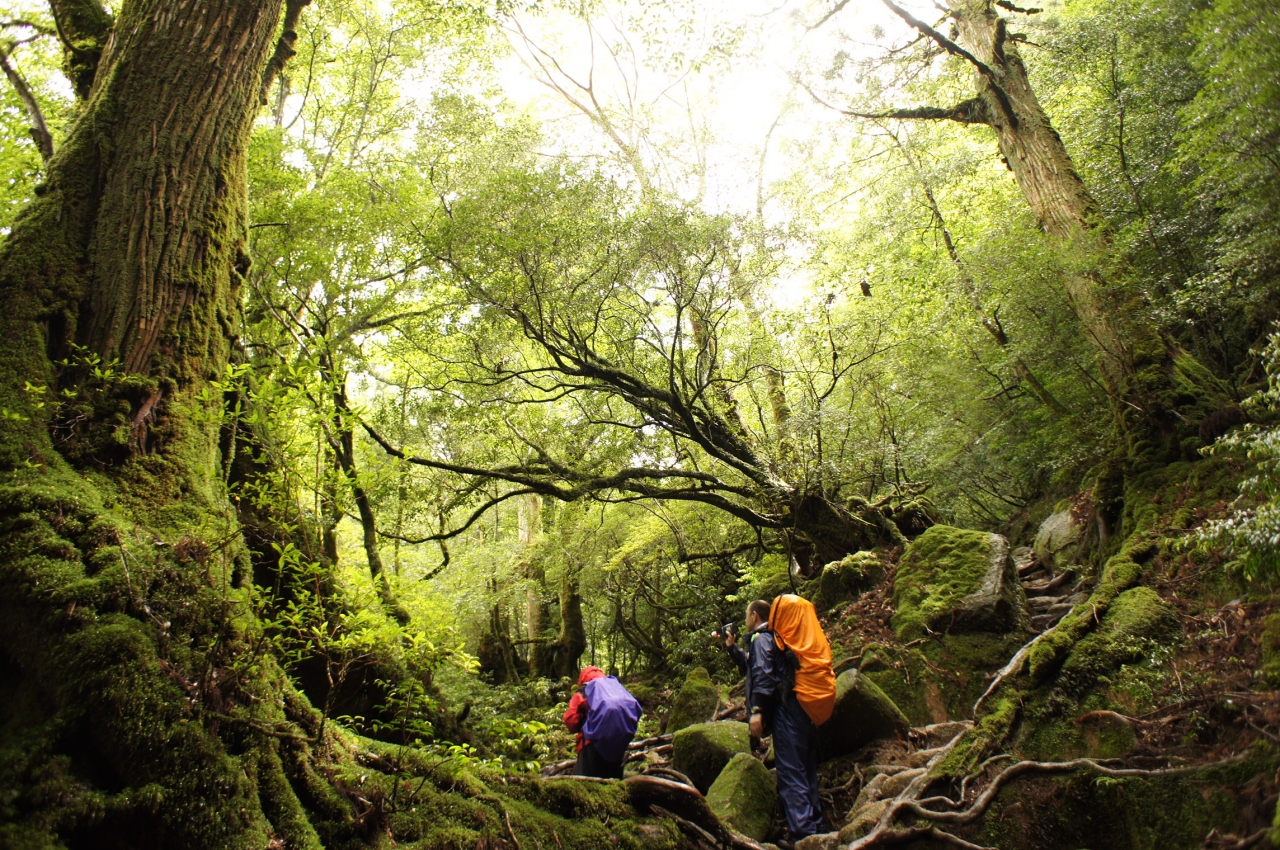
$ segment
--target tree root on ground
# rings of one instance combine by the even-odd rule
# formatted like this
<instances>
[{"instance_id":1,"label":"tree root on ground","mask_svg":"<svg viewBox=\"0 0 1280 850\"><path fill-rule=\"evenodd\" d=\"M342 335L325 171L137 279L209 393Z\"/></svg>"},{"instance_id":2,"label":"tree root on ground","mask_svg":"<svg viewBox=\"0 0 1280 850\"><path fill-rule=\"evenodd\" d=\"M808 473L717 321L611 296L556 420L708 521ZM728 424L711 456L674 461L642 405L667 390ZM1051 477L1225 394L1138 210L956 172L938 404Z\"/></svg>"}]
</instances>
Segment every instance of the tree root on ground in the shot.
<instances>
[{"instance_id":1,"label":"tree root on ground","mask_svg":"<svg viewBox=\"0 0 1280 850\"><path fill-rule=\"evenodd\" d=\"M924 828L890 829L891 825L898 815L905 812L917 818L942 824L960 826L971 824L983 815L997 796L1002 786L1020 775L1031 773L1059 774L1087 770L1112 778L1169 776L1190 773L1209 767L1223 766L1243 761L1245 756L1235 756L1218 762L1154 769L1114 767L1092 759L1084 758L1061 762L1020 761L1000 771L967 809L946 812L925 808L924 803L945 802L951 806L962 805L964 800L956 801L943 797L919 801L918 797L930 781L927 773L919 788L915 781L891 803L871 832L846 846L846 850L860 850L900 843L927 836L959 847L976 847L932 826L921 832L915 831Z\"/></svg>"}]
</instances>

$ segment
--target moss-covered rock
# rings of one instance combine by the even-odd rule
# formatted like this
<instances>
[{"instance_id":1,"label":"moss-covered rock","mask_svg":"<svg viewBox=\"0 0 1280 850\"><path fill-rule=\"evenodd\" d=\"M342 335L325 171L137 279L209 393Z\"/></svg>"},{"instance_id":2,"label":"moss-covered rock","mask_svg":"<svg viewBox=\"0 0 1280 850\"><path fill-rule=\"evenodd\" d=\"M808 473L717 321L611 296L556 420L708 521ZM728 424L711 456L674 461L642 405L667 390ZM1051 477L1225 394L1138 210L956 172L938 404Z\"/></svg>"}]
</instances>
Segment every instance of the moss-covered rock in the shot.
<instances>
[{"instance_id":1,"label":"moss-covered rock","mask_svg":"<svg viewBox=\"0 0 1280 850\"><path fill-rule=\"evenodd\" d=\"M712 719L719 704L719 694L706 669L701 666L690 671L681 687L672 699L672 706L666 722L666 732L675 732L695 724L707 722Z\"/></svg>"},{"instance_id":2,"label":"moss-covered rock","mask_svg":"<svg viewBox=\"0 0 1280 850\"><path fill-rule=\"evenodd\" d=\"M1074 563L1086 525L1085 520L1087 514L1079 510L1074 502L1068 501L1061 509L1054 512L1041 523L1037 531L1033 546L1036 555L1040 562L1053 571L1059 571L1070 564Z\"/></svg>"},{"instance_id":3,"label":"moss-covered rock","mask_svg":"<svg viewBox=\"0 0 1280 850\"><path fill-rule=\"evenodd\" d=\"M1274 771L1274 756L1260 756L1231 765L1207 767L1187 774L1148 778L1103 779L1087 771L1062 777L1030 776L1005 785L985 817L962 836L976 844L1025 850L1076 850L1084 846L1096 850L1200 850L1210 832L1245 834L1250 831L1249 808L1234 791L1255 777Z\"/></svg>"},{"instance_id":4,"label":"moss-covered rock","mask_svg":"<svg viewBox=\"0 0 1280 850\"><path fill-rule=\"evenodd\" d=\"M1060 761L1084 757L1098 759L1109 759L1122 757L1133 750L1137 742L1137 737L1132 725L1122 719L1106 713L1084 712L1081 717L1070 719L1062 716L1045 717L1033 709L1028 711L1023 733L1019 737L1016 748L1020 757L1046 761Z\"/></svg>"},{"instance_id":5,"label":"moss-covered rock","mask_svg":"<svg viewBox=\"0 0 1280 850\"><path fill-rule=\"evenodd\" d=\"M902 711L914 727L969 716L975 703L990 682L989 675L1004 666L1026 639L1022 634L1003 635L986 633L938 635L911 648L894 648L871 644L864 651L861 672L879 687Z\"/></svg>"},{"instance_id":6,"label":"moss-covered rock","mask_svg":"<svg viewBox=\"0 0 1280 850\"><path fill-rule=\"evenodd\" d=\"M762 763L749 753L739 753L733 757L716 778L707 793L707 802L716 815L738 832L761 842L768 834L777 798L775 777Z\"/></svg>"},{"instance_id":7,"label":"moss-covered rock","mask_svg":"<svg viewBox=\"0 0 1280 850\"><path fill-rule=\"evenodd\" d=\"M884 569L876 552L864 551L851 554L842 559L827 564L817 578L809 581L801 592L821 609L833 607L845 599L853 598L875 584L884 575Z\"/></svg>"},{"instance_id":8,"label":"moss-covered rock","mask_svg":"<svg viewBox=\"0 0 1280 850\"><path fill-rule=\"evenodd\" d=\"M1124 664L1137 662L1149 656L1154 648L1175 643L1181 635L1181 627L1175 610L1149 587L1139 586L1119 594L1110 606L1097 631L1082 639L1071 651L1058 678L1058 686L1068 693L1080 695L1102 677L1118 669Z\"/></svg>"},{"instance_id":9,"label":"moss-covered rock","mask_svg":"<svg viewBox=\"0 0 1280 850\"><path fill-rule=\"evenodd\" d=\"M672 763L674 769L688 777L700 791L705 794L725 766L737 753L750 753L750 733L746 723L734 721L717 721L692 725L680 730L674 735Z\"/></svg>"},{"instance_id":10,"label":"moss-covered rock","mask_svg":"<svg viewBox=\"0 0 1280 850\"><path fill-rule=\"evenodd\" d=\"M840 674L836 682L837 696L832 718L817 730L817 747L822 761L848 754L876 740L905 736L911 727L908 719L893 701L868 677L853 669Z\"/></svg>"},{"instance_id":11,"label":"moss-covered rock","mask_svg":"<svg viewBox=\"0 0 1280 850\"><path fill-rule=\"evenodd\" d=\"M894 586L894 601L897 608L892 623L899 640L909 641L932 632L1007 632L1025 629L1028 620L1026 600L1009 555L1008 541L999 535L938 525L930 528L908 547L900 563Z\"/></svg>"}]
</instances>

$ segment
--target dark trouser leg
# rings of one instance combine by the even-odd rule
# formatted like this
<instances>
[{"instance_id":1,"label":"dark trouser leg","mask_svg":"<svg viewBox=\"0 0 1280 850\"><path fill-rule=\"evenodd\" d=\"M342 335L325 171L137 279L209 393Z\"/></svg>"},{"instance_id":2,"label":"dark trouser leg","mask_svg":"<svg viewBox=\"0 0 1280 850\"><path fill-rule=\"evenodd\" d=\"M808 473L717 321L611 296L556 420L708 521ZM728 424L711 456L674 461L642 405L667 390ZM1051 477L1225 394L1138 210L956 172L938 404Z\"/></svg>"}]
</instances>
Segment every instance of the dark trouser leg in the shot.
<instances>
[{"instance_id":1,"label":"dark trouser leg","mask_svg":"<svg viewBox=\"0 0 1280 850\"><path fill-rule=\"evenodd\" d=\"M623 778L623 763L613 763L606 761L592 743L587 743L578 753L577 760L574 771L575 775L617 779Z\"/></svg>"},{"instance_id":2,"label":"dark trouser leg","mask_svg":"<svg viewBox=\"0 0 1280 850\"><path fill-rule=\"evenodd\" d=\"M788 694L776 711L773 720L773 742L778 792L782 800L792 838L796 840L825 830L817 788L817 761L813 743L814 726L793 695Z\"/></svg>"}]
</instances>

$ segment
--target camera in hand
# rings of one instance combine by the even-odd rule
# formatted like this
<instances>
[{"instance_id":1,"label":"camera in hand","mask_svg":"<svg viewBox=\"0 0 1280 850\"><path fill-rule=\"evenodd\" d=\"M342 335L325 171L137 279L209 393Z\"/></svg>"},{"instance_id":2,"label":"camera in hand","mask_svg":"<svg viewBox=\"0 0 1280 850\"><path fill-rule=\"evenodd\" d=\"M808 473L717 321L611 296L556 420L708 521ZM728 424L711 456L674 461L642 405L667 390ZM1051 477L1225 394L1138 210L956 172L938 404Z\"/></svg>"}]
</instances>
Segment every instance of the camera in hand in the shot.
<instances>
[{"instance_id":1,"label":"camera in hand","mask_svg":"<svg viewBox=\"0 0 1280 850\"><path fill-rule=\"evenodd\" d=\"M715 630L710 634L714 638L719 638L730 635L738 636L738 627L736 623L730 622Z\"/></svg>"}]
</instances>

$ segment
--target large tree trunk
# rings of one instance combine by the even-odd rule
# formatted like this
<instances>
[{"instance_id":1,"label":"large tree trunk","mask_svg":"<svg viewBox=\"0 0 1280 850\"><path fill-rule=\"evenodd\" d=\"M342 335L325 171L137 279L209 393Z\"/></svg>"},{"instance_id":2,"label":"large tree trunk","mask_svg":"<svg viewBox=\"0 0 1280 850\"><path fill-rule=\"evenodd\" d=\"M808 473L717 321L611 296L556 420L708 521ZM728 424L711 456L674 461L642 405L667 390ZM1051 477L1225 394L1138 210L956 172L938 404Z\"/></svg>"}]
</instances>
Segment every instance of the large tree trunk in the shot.
<instances>
[{"instance_id":1,"label":"large tree trunk","mask_svg":"<svg viewBox=\"0 0 1280 850\"><path fill-rule=\"evenodd\" d=\"M1100 272L1069 272L1062 276L1066 293L1086 335L1094 345L1118 426L1127 442L1126 454L1129 461L1173 460L1182 452L1180 438L1193 432L1200 419L1230 401L1225 386L1184 350L1149 326L1131 295L1110 291ZM964 110L954 111L969 120L988 124L994 131L1002 155L1040 226L1050 237L1104 250L1110 243L1110 233L1098 207L1033 90L1025 66L992 0L957 0L950 5L962 45L981 65L974 70L978 99Z\"/></svg>"},{"instance_id":2,"label":"large tree trunk","mask_svg":"<svg viewBox=\"0 0 1280 850\"><path fill-rule=\"evenodd\" d=\"M285 766L305 759L305 744L276 730L289 714L307 724L311 712L269 661L238 641L229 611L242 618L245 599L230 585L231 574L250 566L226 494L217 452L222 393L209 391L226 366L237 326L237 293L245 268L246 150L284 0L125 0L113 24L93 2L54 3L72 54L77 87L87 96L74 127L49 164L48 178L0 248L0 460L0 666L0 723L9 755L0 771L9 835L34 846L173 847L319 847L320 839L302 812L308 784L286 780ZM356 835L347 802L330 790L306 801L307 810L349 839ZM75 31L83 18L110 28L103 43Z\"/></svg>"},{"instance_id":3,"label":"large tree trunk","mask_svg":"<svg viewBox=\"0 0 1280 850\"><path fill-rule=\"evenodd\" d=\"M1038 223L1047 234L1064 241L1076 240L1098 231L1100 208L1084 183L1062 141L1037 98L1015 44L1007 38L1006 24L989 0L970 0L953 4L961 44L989 68L992 75L974 71L982 118L994 131L1002 155ZM1104 291L1096 275L1070 274L1065 279L1066 291L1086 333L1099 351L1101 367L1111 386L1119 390L1133 369L1132 356L1110 314L1116 308L1106 303Z\"/></svg>"}]
</instances>

